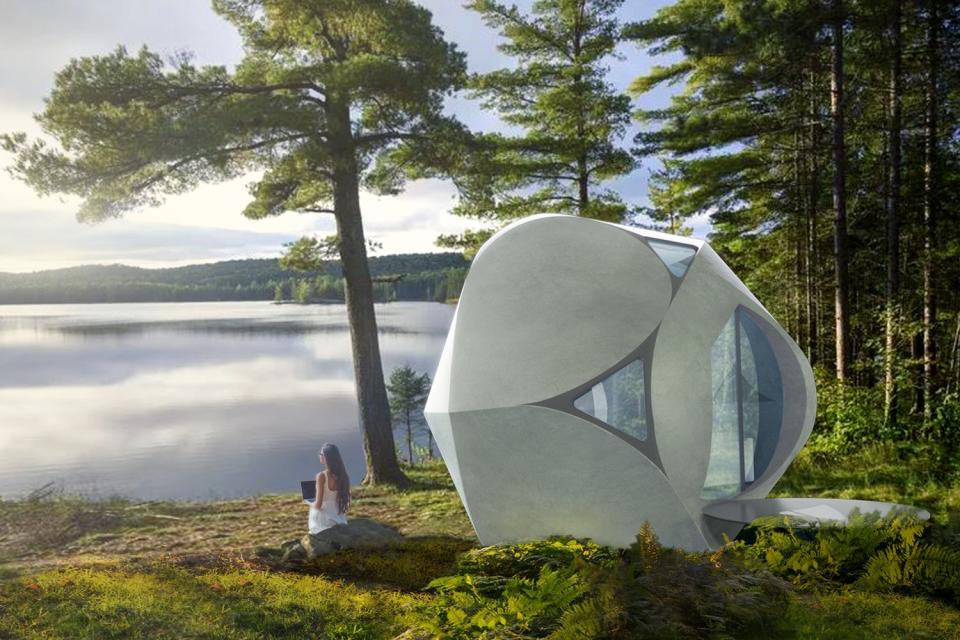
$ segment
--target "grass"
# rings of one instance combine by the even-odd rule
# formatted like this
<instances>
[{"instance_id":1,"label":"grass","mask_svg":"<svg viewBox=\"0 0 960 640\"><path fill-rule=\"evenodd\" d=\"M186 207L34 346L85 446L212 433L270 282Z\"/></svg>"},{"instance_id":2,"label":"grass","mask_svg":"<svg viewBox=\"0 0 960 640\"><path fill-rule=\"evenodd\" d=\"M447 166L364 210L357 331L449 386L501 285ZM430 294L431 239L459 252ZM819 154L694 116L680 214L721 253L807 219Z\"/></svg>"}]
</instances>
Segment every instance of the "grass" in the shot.
<instances>
[{"instance_id":1,"label":"grass","mask_svg":"<svg viewBox=\"0 0 960 640\"><path fill-rule=\"evenodd\" d=\"M452 574L455 569L456 559L462 553L477 546L474 542L449 537L416 537L376 550L346 550L318 558L311 563L308 570L325 576L348 579L355 583L411 591L423 589L432 579Z\"/></svg>"},{"instance_id":2,"label":"grass","mask_svg":"<svg viewBox=\"0 0 960 640\"><path fill-rule=\"evenodd\" d=\"M400 618L403 604L417 598L385 590L367 589L320 577L269 573L251 570L205 571L197 573L181 568L154 564L134 569L125 568L52 570L5 586L0 599L0 638L46 639L51 638L222 638L226 639L281 638L375 639L392 637L404 630Z\"/></svg>"},{"instance_id":3,"label":"grass","mask_svg":"<svg viewBox=\"0 0 960 640\"><path fill-rule=\"evenodd\" d=\"M307 509L298 495L271 495L215 502L139 502L113 497L101 500L84 499L47 488L22 501L0 501L0 577L56 566L80 566L114 561L145 560L175 556L213 556L250 557L258 547L276 547L281 541L299 537L306 528ZM371 518L394 527L407 536L443 536L475 542L475 534L442 461L405 469L413 484L406 490L380 487L355 487L350 516Z\"/></svg>"},{"instance_id":4,"label":"grass","mask_svg":"<svg viewBox=\"0 0 960 640\"><path fill-rule=\"evenodd\" d=\"M955 640L960 637L960 611L944 604L923 598L889 594L880 595L852 592L795 595L783 625L799 640L865 640L902 638L914 640L927 639Z\"/></svg>"},{"instance_id":5,"label":"grass","mask_svg":"<svg viewBox=\"0 0 960 640\"><path fill-rule=\"evenodd\" d=\"M927 509L936 523L943 525L955 523L960 515L960 483L945 481L936 452L931 448L912 445L908 448L899 448L890 444L868 446L858 452L840 457L831 457L816 453L809 448L802 450L771 493L769 497L818 497L873 500L909 504Z\"/></svg>"},{"instance_id":6,"label":"grass","mask_svg":"<svg viewBox=\"0 0 960 640\"><path fill-rule=\"evenodd\" d=\"M378 551L348 551L329 556L306 572L280 569L269 551L304 532L307 511L297 495L272 495L210 503L142 502L113 498L92 501L48 490L27 500L0 502L0 640L71 638L299 638L364 639L394 638L405 631L408 608L429 603L436 595L421 590L432 578L451 574L458 554L479 544L442 461L405 470L414 482L409 489L358 487L350 516L372 518L398 528L409 539ZM922 450L913 459L892 447L872 447L839 463L803 451L778 486L773 495L844 497L904 502L928 508L940 524L955 521L960 509L960 486L939 482ZM844 589L819 593L794 593L778 637L803 639L918 638L960 639L960 610L928 598L891 594L870 594Z\"/></svg>"}]
</instances>

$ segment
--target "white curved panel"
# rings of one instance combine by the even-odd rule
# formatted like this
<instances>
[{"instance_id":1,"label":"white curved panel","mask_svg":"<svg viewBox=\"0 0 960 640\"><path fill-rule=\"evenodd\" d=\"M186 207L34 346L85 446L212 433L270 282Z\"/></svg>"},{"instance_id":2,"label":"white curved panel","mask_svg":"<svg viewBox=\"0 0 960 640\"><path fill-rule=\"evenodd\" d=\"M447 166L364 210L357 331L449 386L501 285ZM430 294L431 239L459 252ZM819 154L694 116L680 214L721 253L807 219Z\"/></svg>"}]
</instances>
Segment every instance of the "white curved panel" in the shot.
<instances>
[{"instance_id":1,"label":"white curved panel","mask_svg":"<svg viewBox=\"0 0 960 640\"><path fill-rule=\"evenodd\" d=\"M707 471L711 444L712 420L711 350L716 339L738 304L744 301L742 294L719 274L714 258L716 254L704 248L693 261L658 331L652 364L651 387L653 415L658 447L664 470L676 492L690 509L699 509L700 497Z\"/></svg>"},{"instance_id":2,"label":"white curved panel","mask_svg":"<svg viewBox=\"0 0 960 640\"><path fill-rule=\"evenodd\" d=\"M451 420L465 492L462 496L468 506L482 544L496 544L562 534L592 538L599 543L622 547L631 544L644 521L649 521L664 544L692 549L706 549L708 545L661 472L640 453L606 431L569 414L542 407L521 407L451 414Z\"/></svg>"},{"instance_id":3,"label":"white curved panel","mask_svg":"<svg viewBox=\"0 0 960 640\"><path fill-rule=\"evenodd\" d=\"M507 228L486 244L474 262L465 283L458 308L451 375L457 382L450 389L449 410L461 411L510 406L544 400L568 390L618 362L655 330L671 300L671 279L659 258L646 246L612 224L566 216L544 216Z\"/></svg>"},{"instance_id":4,"label":"white curved panel","mask_svg":"<svg viewBox=\"0 0 960 640\"><path fill-rule=\"evenodd\" d=\"M437 368L432 380L431 390L424 407L425 414L450 413L450 391L452 380L452 364L454 356L454 347L459 307L454 313L448 333ZM438 392L434 393L435 388Z\"/></svg>"}]
</instances>

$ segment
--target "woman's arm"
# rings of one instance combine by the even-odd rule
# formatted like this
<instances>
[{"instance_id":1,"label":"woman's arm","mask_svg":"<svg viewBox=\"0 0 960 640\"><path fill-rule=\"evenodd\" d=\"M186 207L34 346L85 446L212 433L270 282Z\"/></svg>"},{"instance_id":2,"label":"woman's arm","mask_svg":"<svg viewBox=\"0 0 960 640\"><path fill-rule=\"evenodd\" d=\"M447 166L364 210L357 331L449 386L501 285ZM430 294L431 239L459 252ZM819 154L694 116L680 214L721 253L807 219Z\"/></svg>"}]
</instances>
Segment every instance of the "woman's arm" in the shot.
<instances>
[{"instance_id":1,"label":"woman's arm","mask_svg":"<svg viewBox=\"0 0 960 640\"><path fill-rule=\"evenodd\" d=\"M323 493L325 485L325 476L324 472L319 472L316 477L316 495L314 504L319 508L319 507L322 502Z\"/></svg>"}]
</instances>

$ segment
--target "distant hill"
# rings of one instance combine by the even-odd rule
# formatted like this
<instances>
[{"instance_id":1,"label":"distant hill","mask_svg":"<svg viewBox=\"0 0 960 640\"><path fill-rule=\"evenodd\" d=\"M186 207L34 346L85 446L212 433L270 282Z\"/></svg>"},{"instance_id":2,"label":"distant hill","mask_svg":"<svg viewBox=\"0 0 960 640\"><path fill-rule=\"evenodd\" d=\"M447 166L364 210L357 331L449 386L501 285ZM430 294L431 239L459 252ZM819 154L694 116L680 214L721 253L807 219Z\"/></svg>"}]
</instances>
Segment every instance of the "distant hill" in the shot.
<instances>
[{"instance_id":1,"label":"distant hill","mask_svg":"<svg viewBox=\"0 0 960 640\"><path fill-rule=\"evenodd\" d=\"M170 268L149 269L122 265L89 265L27 273L0 273L0 304L176 301L290 299L320 299L331 300L342 299L342 271L338 261L331 261L323 271L311 273L287 271L280 268L277 259L243 259ZM377 283L377 292L380 299L436 299L457 296L468 266L461 253L389 254L369 259L373 277L404 275L396 284Z\"/></svg>"}]
</instances>

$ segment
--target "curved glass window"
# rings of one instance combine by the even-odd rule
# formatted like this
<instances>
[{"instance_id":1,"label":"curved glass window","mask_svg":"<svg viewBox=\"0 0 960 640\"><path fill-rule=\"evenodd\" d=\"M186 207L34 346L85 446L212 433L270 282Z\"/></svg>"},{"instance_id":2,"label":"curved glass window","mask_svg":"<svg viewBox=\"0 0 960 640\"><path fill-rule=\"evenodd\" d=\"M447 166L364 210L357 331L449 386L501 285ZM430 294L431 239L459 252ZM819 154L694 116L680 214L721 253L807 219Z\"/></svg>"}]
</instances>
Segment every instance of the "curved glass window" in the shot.
<instances>
[{"instance_id":1,"label":"curved glass window","mask_svg":"<svg viewBox=\"0 0 960 640\"><path fill-rule=\"evenodd\" d=\"M763 322L748 312L741 310L739 316L741 348L741 392L744 417L744 433L745 483L751 482L765 472L773 456L780 434L783 415L783 392L781 375L773 349L758 323Z\"/></svg>"},{"instance_id":2,"label":"curved glass window","mask_svg":"<svg viewBox=\"0 0 960 640\"><path fill-rule=\"evenodd\" d=\"M574 400L575 408L606 423L622 432L640 440L646 440L648 431L647 423L645 379L643 361L634 360L596 384L589 390Z\"/></svg>"},{"instance_id":3,"label":"curved glass window","mask_svg":"<svg viewBox=\"0 0 960 640\"><path fill-rule=\"evenodd\" d=\"M711 356L712 408L712 433L710 458L702 496L707 499L733 496L740 492L741 482L738 404L736 389L737 356L736 341L735 315L728 320L712 347Z\"/></svg>"},{"instance_id":4,"label":"curved glass window","mask_svg":"<svg viewBox=\"0 0 960 640\"><path fill-rule=\"evenodd\" d=\"M725 325L712 347L711 356L712 408L712 433L710 458L702 495L706 499L730 497L741 492L765 471L773 455L779 437L783 411L782 380L773 350L756 317L739 306Z\"/></svg>"}]
</instances>

